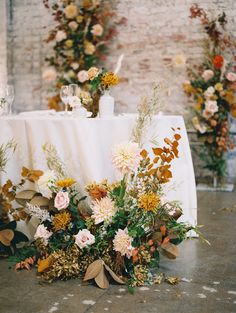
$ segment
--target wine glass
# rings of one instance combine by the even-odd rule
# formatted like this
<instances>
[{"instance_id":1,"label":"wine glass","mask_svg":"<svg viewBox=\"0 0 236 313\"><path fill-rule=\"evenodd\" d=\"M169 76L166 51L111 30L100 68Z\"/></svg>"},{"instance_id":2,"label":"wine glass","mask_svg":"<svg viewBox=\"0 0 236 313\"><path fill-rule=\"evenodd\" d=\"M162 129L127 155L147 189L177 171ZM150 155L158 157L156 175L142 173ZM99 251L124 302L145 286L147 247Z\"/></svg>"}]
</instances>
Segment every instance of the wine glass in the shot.
<instances>
[{"instance_id":1,"label":"wine glass","mask_svg":"<svg viewBox=\"0 0 236 313\"><path fill-rule=\"evenodd\" d=\"M15 95L14 90L14 86L12 85L6 85L5 93L6 95L6 100L8 104L8 114L11 115L12 115L12 106L14 99Z\"/></svg>"},{"instance_id":2,"label":"wine glass","mask_svg":"<svg viewBox=\"0 0 236 313\"><path fill-rule=\"evenodd\" d=\"M68 108L69 96L69 86L67 86L63 85L60 90L60 97L65 106L65 112L68 112Z\"/></svg>"},{"instance_id":3,"label":"wine glass","mask_svg":"<svg viewBox=\"0 0 236 313\"><path fill-rule=\"evenodd\" d=\"M69 87L69 97L78 96L79 94L79 88L77 84L70 84Z\"/></svg>"}]
</instances>

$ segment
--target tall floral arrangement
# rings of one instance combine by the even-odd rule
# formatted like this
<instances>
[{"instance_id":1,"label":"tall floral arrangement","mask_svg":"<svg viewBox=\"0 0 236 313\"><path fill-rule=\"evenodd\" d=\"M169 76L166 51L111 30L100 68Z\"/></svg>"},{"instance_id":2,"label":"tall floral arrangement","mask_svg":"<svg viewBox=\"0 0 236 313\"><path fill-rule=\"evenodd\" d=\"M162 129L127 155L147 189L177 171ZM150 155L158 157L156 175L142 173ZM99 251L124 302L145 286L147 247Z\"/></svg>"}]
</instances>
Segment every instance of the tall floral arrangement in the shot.
<instances>
[{"instance_id":1,"label":"tall floral arrangement","mask_svg":"<svg viewBox=\"0 0 236 313\"><path fill-rule=\"evenodd\" d=\"M207 36L204 60L202 64L188 69L188 73L191 80L184 83L183 86L185 92L194 102L193 108L194 114L192 121L197 133L198 138L204 145L200 155L205 164L205 167L216 174L220 179L226 174L226 165L225 154L229 149L233 148L233 144L230 138L230 134L228 118L229 113L236 117L236 100L234 95L236 88L235 57L235 42L233 37L226 30L227 19L225 13L220 14L217 18L210 19L204 10L197 5L193 5L190 9L190 18L195 19L199 18L202 25Z\"/></svg>"},{"instance_id":2,"label":"tall floral arrangement","mask_svg":"<svg viewBox=\"0 0 236 313\"><path fill-rule=\"evenodd\" d=\"M57 1L51 4L49 0L43 0L44 4L47 8L52 10L52 14L56 23L45 42L53 44L53 55L46 58L49 67L43 73L43 78L48 81L53 81L56 93L54 97L49 98L49 108L60 109L60 98L58 92L59 88L63 85L67 85L71 83L77 84L89 93L90 87L87 70L91 67L105 60L109 46L111 41L117 33L116 26L125 20L118 21L115 13L110 1L104 0L82 0L84 1L69 0ZM92 103L90 103L91 109L92 107Z\"/></svg>"}]
</instances>

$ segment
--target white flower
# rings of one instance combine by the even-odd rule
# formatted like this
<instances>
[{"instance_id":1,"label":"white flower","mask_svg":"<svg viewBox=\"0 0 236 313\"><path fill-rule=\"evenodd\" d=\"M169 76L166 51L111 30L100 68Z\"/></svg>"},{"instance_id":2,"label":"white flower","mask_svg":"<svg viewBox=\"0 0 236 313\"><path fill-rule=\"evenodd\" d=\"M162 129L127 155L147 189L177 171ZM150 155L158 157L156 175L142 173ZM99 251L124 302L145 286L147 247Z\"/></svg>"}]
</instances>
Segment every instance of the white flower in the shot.
<instances>
[{"instance_id":1,"label":"white flower","mask_svg":"<svg viewBox=\"0 0 236 313\"><path fill-rule=\"evenodd\" d=\"M75 238L75 244L78 245L79 248L82 249L85 247L86 247L95 243L95 239L94 235L91 234L89 230L85 229L82 230L81 230L74 236Z\"/></svg>"},{"instance_id":2,"label":"white flower","mask_svg":"<svg viewBox=\"0 0 236 313\"><path fill-rule=\"evenodd\" d=\"M226 75L227 80L229 80L231 82L235 82L236 80L236 74L231 72L228 72Z\"/></svg>"},{"instance_id":3,"label":"white flower","mask_svg":"<svg viewBox=\"0 0 236 313\"><path fill-rule=\"evenodd\" d=\"M79 68L79 64L76 62L72 62L70 65L73 70L77 70Z\"/></svg>"},{"instance_id":4,"label":"white flower","mask_svg":"<svg viewBox=\"0 0 236 313\"><path fill-rule=\"evenodd\" d=\"M42 209L38 206L27 203L26 205L25 212L31 216L34 217L38 218L41 221L39 222L43 222L47 220L51 221L51 218L49 213L48 210Z\"/></svg>"},{"instance_id":5,"label":"white flower","mask_svg":"<svg viewBox=\"0 0 236 313\"><path fill-rule=\"evenodd\" d=\"M207 82L209 80L214 76L214 72L213 71L208 69L209 70L205 70L202 75L202 78Z\"/></svg>"},{"instance_id":6,"label":"white flower","mask_svg":"<svg viewBox=\"0 0 236 313\"><path fill-rule=\"evenodd\" d=\"M102 222L110 223L112 220L112 218L117 211L117 207L116 209L115 204L109 197L104 197L106 198L102 198L99 202L98 200L94 201L93 200L92 213L93 211L92 217L95 221L95 224L98 224Z\"/></svg>"},{"instance_id":7,"label":"white flower","mask_svg":"<svg viewBox=\"0 0 236 313\"><path fill-rule=\"evenodd\" d=\"M77 31L78 25L79 24L74 21L71 21L68 25L71 29L75 31L76 29Z\"/></svg>"},{"instance_id":8,"label":"white flower","mask_svg":"<svg viewBox=\"0 0 236 313\"><path fill-rule=\"evenodd\" d=\"M46 81L50 82L55 80L57 76L56 70L52 67L48 67L50 68L45 69L42 74L42 79Z\"/></svg>"},{"instance_id":9,"label":"white flower","mask_svg":"<svg viewBox=\"0 0 236 313\"><path fill-rule=\"evenodd\" d=\"M129 258L132 256L132 252L134 248L132 246L132 242L133 238L128 234L128 230L126 227L124 230L120 229L117 231L113 241L114 249L115 251L120 252L122 256L126 256L125 255Z\"/></svg>"},{"instance_id":10,"label":"white flower","mask_svg":"<svg viewBox=\"0 0 236 313\"><path fill-rule=\"evenodd\" d=\"M175 67L180 67L178 68L183 67L184 67L186 63L186 57L183 55L177 55L173 58L172 62Z\"/></svg>"},{"instance_id":11,"label":"white flower","mask_svg":"<svg viewBox=\"0 0 236 313\"><path fill-rule=\"evenodd\" d=\"M213 114L205 109L204 109L202 113L202 115L205 119L209 120L208 119L213 116Z\"/></svg>"},{"instance_id":12,"label":"white flower","mask_svg":"<svg viewBox=\"0 0 236 313\"><path fill-rule=\"evenodd\" d=\"M116 168L124 174L128 173L132 171L135 171L139 165L140 159L141 159L140 154L140 149L137 143L131 142L124 142L119 144L118 144L113 148L112 155L112 161Z\"/></svg>"},{"instance_id":13,"label":"white flower","mask_svg":"<svg viewBox=\"0 0 236 313\"><path fill-rule=\"evenodd\" d=\"M49 244L48 243L48 240L52 234L52 232L48 231L48 229L42 224L38 226L35 234L34 237L35 241L37 239L41 239L43 240L45 245Z\"/></svg>"},{"instance_id":14,"label":"white flower","mask_svg":"<svg viewBox=\"0 0 236 313\"><path fill-rule=\"evenodd\" d=\"M206 132L207 129L205 125L200 124L199 119L198 121L198 117L193 117L192 120L193 125L195 128L197 130L202 134Z\"/></svg>"},{"instance_id":15,"label":"white flower","mask_svg":"<svg viewBox=\"0 0 236 313\"><path fill-rule=\"evenodd\" d=\"M217 112L218 110L218 108L217 101L216 101L209 100L205 102L205 110L207 110L207 111L212 113L213 114Z\"/></svg>"},{"instance_id":16,"label":"white flower","mask_svg":"<svg viewBox=\"0 0 236 313\"><path fill-rule=\"evenodd\" d=\"M94 36L101 36L103 33L103 27L99 24L95 24L97 25L93 25L91 32Z\"/></svg>"},{"instance_id":17,"label":"white flower","mask_svg":"<svg viewBox=\"0 0 236 313\"><path fill-rule=\"evenodd\" d=\"M208 87L204 93L204 94L206 98L210 98L214 93L215 91L214 87L210 86L211 87Z\"/></svg>"},{"instance_id":18,"label":"white flower","mask_svg":"<svg viewBox=\"0 0 236 313\"><path fill-rule=\"evenodd\" d=\"M44 196L44 197L49 198L52 196L52 192L51 192L50 188L52 185L52 184L56 179L56 175L54 171L49 170L45 172L44 173L42 176L41 175L37 183L39 192Z\"/></svg>"},{"instance_id":19,"label":"white flower","mask_svg":"<svg viewBox=\"0 0 236 313\"><path fill-rule=\"evenodd\" d=\"M79 82L83 83L88 80L88 72L86 70L83 70L79 71L77 75Z\"/></svg>"},{"instance_id":20,"label":"white flower","mask_svg":"<svg viewBox=\"0 0 236 313\"><path fill-rule=\"evenodd\" d=\"M65 31L58 30L55 37L56 41L59 42L66 39L67 37L67 33L66 35Z\"/></svg>"},{"instance_id":21,"label":"white flower","mask_svg":"<svg viewBox=\"0 0 236 313\"><path fill-rule=\"evenodd\" d=\"M75 96L71 96L70 98L69 96L69 105L73 108L81 106L81 101L79 97Z\"/></svg>"}]
</instances>

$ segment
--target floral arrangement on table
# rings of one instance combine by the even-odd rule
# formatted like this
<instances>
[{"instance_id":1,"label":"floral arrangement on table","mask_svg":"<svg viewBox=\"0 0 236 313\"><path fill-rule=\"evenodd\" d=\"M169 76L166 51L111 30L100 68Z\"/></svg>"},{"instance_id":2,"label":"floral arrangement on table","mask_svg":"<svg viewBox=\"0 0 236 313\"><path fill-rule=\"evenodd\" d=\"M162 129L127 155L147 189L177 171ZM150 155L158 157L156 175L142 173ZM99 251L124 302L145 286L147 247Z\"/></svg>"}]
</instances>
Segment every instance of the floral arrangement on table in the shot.
<instances>
[{"instance_id":1,"label":"floral arrangement on table","mask_svg":"<svg viewBox=\"0 0 236 313\"><path fill-rule=\"evenodd\" d=\"M57 1L50 5L48 0L44 0L44 5L48 8L52 9L54 18L57 24L50 32L46 42L53 42L54 55L45 59L50 66L43 72L43 78L48 81L55 81L55 88L56 92L63 85L67 85L73 83L77 84L87 92L91 91L90 90L89 80L87 78L87 70L91 67L106 59L106 55L111 41L117 33L116 26L121 23L124 23L124 19L118 21L110 1L104 0L85 0L77 2L73 0ZM49 99L49 108L60 109L60 100L59 93ZM90 103L90 110L92 111L98 100L97 94L91 94L94 99L94 104Z\"/></svg>"},{"instance_id":2,"label":"floral arrangement on table","mask_svg":"<svg viewBox=\"0 0 236 313\"><path fill-rule=\"evenodd\" d=\"M200 66L188 69L189 76L191 80L184 83L183 86L185 93L195 101L193 106L194 114L192 121L197 133L199 139L204 145L203 151L201 151L200 156L205 163L205 167L211 171L221 179L226 173L226 165L225 154L228 150L233 148L233 144L230 138L230 134L228 118L229 113L236 117L236 100L234 95L236 88L235 57L235 42L232 36L226 32L226 27L227 21L225 13L220 14L217 18L211 20L203 9L195 4L190 9L192 19L199 18L203 27L208 37L206 44L205 60Z\"/></svg>"}]
</instances>

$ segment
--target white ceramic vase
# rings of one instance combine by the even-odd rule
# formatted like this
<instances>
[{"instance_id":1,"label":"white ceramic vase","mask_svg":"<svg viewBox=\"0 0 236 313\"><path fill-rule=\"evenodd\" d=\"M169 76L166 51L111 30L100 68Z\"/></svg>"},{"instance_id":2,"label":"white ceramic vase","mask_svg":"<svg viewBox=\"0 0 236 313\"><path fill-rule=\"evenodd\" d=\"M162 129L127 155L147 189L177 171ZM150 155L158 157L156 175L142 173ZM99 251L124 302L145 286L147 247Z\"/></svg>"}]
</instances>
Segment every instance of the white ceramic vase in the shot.
<instances>
[{"instance_id":1,"label":"white ceramic vase","mask_svg":"<svg viewBox=\"0 0 236 313\"><path fill-rule=\"evenodd\" d=\"M105 94L101 96L99 102L99 117L102 118L110 117L114 116L114 98L110 95L110 91L108 90L107 90L103 93Z\"/></svg>"}]
</instances>

